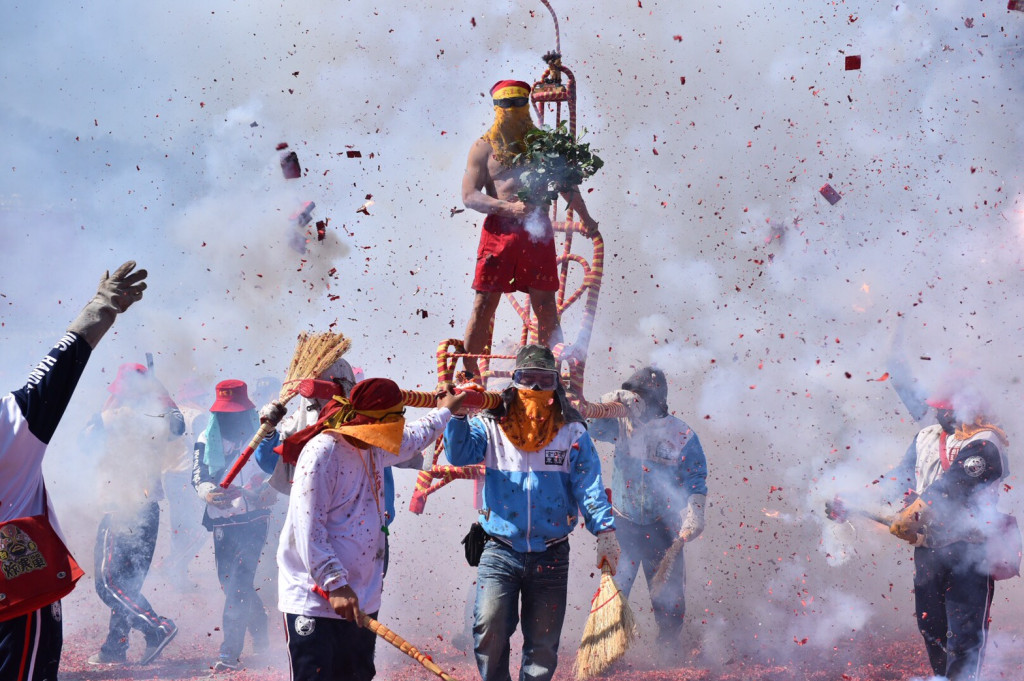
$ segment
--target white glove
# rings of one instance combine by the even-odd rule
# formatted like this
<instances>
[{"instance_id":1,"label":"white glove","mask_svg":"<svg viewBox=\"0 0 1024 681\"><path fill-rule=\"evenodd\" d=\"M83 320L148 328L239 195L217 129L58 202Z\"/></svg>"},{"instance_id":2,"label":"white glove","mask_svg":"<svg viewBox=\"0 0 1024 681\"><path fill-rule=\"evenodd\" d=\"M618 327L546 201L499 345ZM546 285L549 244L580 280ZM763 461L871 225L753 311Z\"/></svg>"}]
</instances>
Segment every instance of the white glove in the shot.
<instances>
[{"instance_id":1,"label":"white glove","mask_svg":"<svg viewBox=\"0 0 1024 681\"><path fill-rule=\"evenodd\" d=\"M136 266L135 261L126 261L111 275L108 270L101 279L95 296L83 309L69 327L68 331L74 332L83 338L94 349L101 338L112 325L117 314L124 312L134 302L141 299L147 284L143 281L147 276L147 271L143 269L132 272Z\"/></svg>"},{"instance_id":2,"label":"white glove","mask_svg":"<svg viewBox=\"0 0 1024 681\"><path fill-rule=\"evenodd\" d=\"M700 536L704 529L705 520L704 515L706 500L706 495L700 494L694 494L689 497L685 516L679 536L688 542L693 540Z\"/></svg>"},{"instance_id":3,"label":"white glove","mask_svg":"<svg viewBox=\"0 0 1024 681\"><path fill-rule=\"evenodd\" d=\"M627 390L621 389L604 394L600 400L602 403L615 402L621 403L627 408L628 416L631 420L636 420L640 418L644 411L645 405L643 401L637 394Z\"/></svg>"},{"instance_id":4,"label":"white glove","mask_svg":"<svg viewBox=\"0 0 1024 681\"><path fill-rule=\"evenodd\" d=\"M284 405L277 401L272 401L261 408L258 413L260 422L268 424L272 427L276 427L286 414L287 410Z\"/></svg>"},{"instance_id":5,"label":"white glove","mask_svg":"<svg viewBox=\"0 0 1024 681\"><path fill-rule=\"evenodd\" d=\"M242 489L235 487L231 487L224 489L217 487L206 493L204 498L207 503L217 508L224 509L229 508L234 500L242 495Z\"/></svg>"},{"instance_id":6,"label":"white glove","mask_svg":"<svg viewBox=\"0 0 1024 681\"><path fill-rule=\"evenodd\" d=\"M603 563L607 563L613 576L617 570L617 565L620 555L620 548L614 530L602 531L597 536L597 556L596 567L600 569Z\"/></svg>"}]
</instances>

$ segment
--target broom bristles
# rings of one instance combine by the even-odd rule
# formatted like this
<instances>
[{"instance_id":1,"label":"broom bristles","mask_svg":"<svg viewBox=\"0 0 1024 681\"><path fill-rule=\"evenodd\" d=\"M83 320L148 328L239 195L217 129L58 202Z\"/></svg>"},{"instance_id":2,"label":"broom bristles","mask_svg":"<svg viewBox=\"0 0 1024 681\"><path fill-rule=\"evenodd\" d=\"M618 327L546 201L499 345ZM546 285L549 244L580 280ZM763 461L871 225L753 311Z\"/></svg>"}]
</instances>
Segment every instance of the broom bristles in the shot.
<instances>
[{"instance_id":1,"label":"broom bristles","mask_svg":"<svg viewBox=\"0 0 1024 681\"><path fill-rule=\"evenodd\" d=\"M575 677L578 681L589 679L603 672L614 662L622 657L636 637L636 620L627 600L615 583L607 566L603 566L600 586L592 601L590 614L587 620L580 648L577 654L573 669Z\"/></svg>"},{"instance_id":2,"label":"broom bristles","mask_svg":"<svg viewBox=\"0 0 1024 681\"><path fill-rule=\"evenodd\" d=\"M279 395L279 401L287 401L296 394L299 380L307 378L317 378L347 352L352 342L342 334L327 332L314 334L303 332L299 334L295 350Z\"/></svg>"}]
</instances>

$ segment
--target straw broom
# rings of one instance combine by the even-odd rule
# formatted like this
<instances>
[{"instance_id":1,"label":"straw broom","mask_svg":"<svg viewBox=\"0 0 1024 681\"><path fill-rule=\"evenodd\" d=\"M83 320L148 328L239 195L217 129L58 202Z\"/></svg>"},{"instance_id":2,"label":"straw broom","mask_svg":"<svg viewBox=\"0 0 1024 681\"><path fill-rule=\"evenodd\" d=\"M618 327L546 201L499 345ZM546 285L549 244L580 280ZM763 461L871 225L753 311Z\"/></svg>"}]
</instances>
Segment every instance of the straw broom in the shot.
<instances>
[{"instance_id":1,"label":"straw broom","mask_svg":"<svg viewBox=\"0 0 1024 681\"><path fill-rule=\"evenodd\" d=\"M623 656L637 635L635 618L627 600L612 578L610 566L605 561L601 566L602 574L599 588L592 600L590 614L587 620L580 648L577 654L573 669L575 677L578 681L589 679L603 672L614 662Z\"/></svg>"},{"instance_id":2,"label":"straw broom","mask_svg":"<svg viewBox=\"0 0 1024 681\"><path fill-rule=\"evenodd\" d=\"M301 379L316 378L325 371L346 353L351 345L351 340L340 334L328 332L314 334L303 332L298 335L297 344L277 401L284 405L296 395ZM221 488L227 488L247 462L260 442L273 432L274 426L264 423L234 463L220 484Z\"/></svg>"},{"instance_id":3,"label":"straw broom","mask_svg":"<svg viewBox=\"0 0 1024 681\"><path fill-rule=\"evenodd\" d=\"M669 581L669 578L675 570L676 563L678 558L681 554L686 541L681 538L677 538L670 546L660 562L657 570L649 583L649 589L653 599L657 599L663 589Z\"/></svg>"},{"instance_id":4,"label":"straw broom","mask_svg":"<svg viewBox=\"0 0 1024 681\"><path fill-rule=\"evenodd\" d=\"M364 614L362 618L362 625L415 660L444 681L457 681L447 674L427 656L380 622Z\"/></svg>"}]
</instances>

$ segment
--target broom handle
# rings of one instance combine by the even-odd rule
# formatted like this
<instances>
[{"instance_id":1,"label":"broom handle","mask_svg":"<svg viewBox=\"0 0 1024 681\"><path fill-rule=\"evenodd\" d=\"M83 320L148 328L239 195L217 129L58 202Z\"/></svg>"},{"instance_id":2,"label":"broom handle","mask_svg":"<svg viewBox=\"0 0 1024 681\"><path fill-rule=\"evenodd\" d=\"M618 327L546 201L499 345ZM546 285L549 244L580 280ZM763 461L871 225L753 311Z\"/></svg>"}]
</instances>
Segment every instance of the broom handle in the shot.
<instances>
[{"instance_id":1,"label":"broom handle","mask_svg":"<svg viewBox=\"0 0 1024 681\"><path fill-rule=\"evenodd\" d=\"M362 625L418 662L430 671L445 681L457 681L447 674L427 656L383 624L363 613Z\"/></svg>"},{"instance_id":2,"label":"broom handle","mask_svg":"<svg viewBox=\"0 0 1024 681\"><path fill-rule=\"evenodd\" d=\"M228 488L233 481L239 474L261 442L273 433L275 426L266 423L262 423L259 429L248 445L239 455L223 479L220 483L221 488ZM279 403L284 405L294 397L297 393L293 392L282 399L279 398Z\"/></svg>"}]
</instances>

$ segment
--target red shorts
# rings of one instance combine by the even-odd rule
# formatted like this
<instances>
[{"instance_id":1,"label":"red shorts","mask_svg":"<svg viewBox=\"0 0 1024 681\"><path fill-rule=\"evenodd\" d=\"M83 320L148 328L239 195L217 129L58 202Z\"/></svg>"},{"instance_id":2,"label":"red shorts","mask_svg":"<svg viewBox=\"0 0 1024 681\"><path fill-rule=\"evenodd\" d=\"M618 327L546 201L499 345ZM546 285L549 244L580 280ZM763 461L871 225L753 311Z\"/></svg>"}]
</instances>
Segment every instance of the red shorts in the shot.
<instances>
[{"instance_id":1,"label":"red shorts","mask_svg":"<svg viewBox=\"0 0 1024 681\"><path fill-rule=\"evenodd\" d=\"M539 239L528 233L521 221L489 214L485 219L478 249L477 263L472 289L482 292L504 292L536 290L555 291L559 289L559 282L553 232L547 216L539 217L539 227L542 232Z\"/></svg>"}]
</instances>

